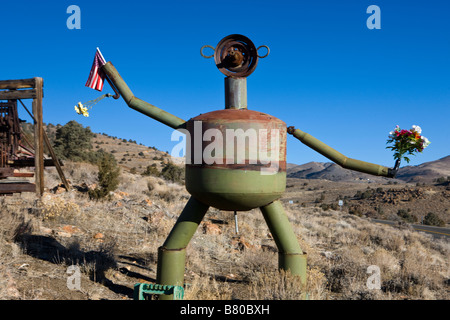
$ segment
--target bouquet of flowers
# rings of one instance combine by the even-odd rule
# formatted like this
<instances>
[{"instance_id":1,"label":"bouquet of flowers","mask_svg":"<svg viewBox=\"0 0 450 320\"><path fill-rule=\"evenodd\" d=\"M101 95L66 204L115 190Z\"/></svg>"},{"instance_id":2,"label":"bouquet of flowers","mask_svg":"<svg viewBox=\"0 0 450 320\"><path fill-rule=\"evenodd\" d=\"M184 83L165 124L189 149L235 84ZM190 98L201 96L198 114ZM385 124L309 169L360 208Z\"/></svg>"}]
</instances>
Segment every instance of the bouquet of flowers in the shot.
<instances>
[{"instance_id":1,"label":"bouquet of flowers","mask_svg":"<svg viewBox=\"0 0 450 320\"><path fill-rule=\"evenodd\" d=\"M419 126L415 125L409 130L402 129L397 125L395 129L390 132L387 144L393 144L385 148L391 149L394 153L394 158L399 162L403 158L409 163L410 159L404 154L410 155L414 155L415 152L422 152L431 142L425 137L420 135L422 131Z\"/></svg>"},{"instance_id":2,"label":"bouquet of flowers","mask_svg":"<svg viewBox=\"0 0 450 320\"><path fill-rule=\"evenodd\" d=\"M107 93L95 99L84 103L78 102L78 103L74 108L77 114L84 115L82 116L89 117L89 113L88 111L97 103L101 100L107 97L112 97L112 95L108 93Z\"/></svg>"}]
</instances>

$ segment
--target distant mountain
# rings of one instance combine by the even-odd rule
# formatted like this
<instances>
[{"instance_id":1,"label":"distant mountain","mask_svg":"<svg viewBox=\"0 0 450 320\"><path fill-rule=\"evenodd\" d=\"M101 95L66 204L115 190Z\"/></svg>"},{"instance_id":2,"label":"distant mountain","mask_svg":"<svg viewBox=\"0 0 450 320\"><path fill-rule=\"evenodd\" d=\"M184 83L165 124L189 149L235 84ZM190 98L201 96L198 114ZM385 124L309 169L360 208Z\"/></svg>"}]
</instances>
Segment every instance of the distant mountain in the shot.
<instances>
[{"instance_id":1,"label":"distant mountain","mask_svg":"<svg viewBox=\"0 0 450 320\"><path fill-rule=\"evenodd\" d=\"M442 177L446 177L450 176L450 155L445 157L438 160L433 161L424 163L416 166L406 166L401 168L398 173L397 176L398 179L408 182L430 182L438 178Z\"/></svg>"},{"instance_id":2,"label":"distant mountain","mask_svg":"<svg viewBox=\"0 0 450 320\"><path fill-rule=\"evenodd\" d=\"M311 162L301 165L287 164L287 176L290 178L315 179L324 179L334 181L353 181L370 179L371 180L382 180L387 178L373 176L368 174L361 173L343 168L334 163ZM398 179L407 182L431 182L437 178L450 176L450 156L447 156L441 159L425 163L415 166L407 166L400 168L396 177Z\"/></svg>"},{"instance_id":3,"label":"distant mountain","mask_svg":"<svg viewBox=\"0 0 450 320\"><path fill-rule=\"evenodd\" d=\"M291 165L291 167L287 166L287 173L289 177L294 178L312 179L311 175L318 174L316 173L321 172L324 170L329 166L333 164L331 163L314 162L310 162L302 165Z\"/></svg>"},{"instance_id":4,"label":"distant mountain","mask_svg":"<svg viewBox=\"0 0 450 320\"><path fill-rule=\"evenodd\" d=\"M333 181L354 181L371 179L372 180L380 180L384 178L374 176L346 169L345 169L334 163L310 162L306 164L288 167L287 172L287 177L291 178L312 179L323 179Z\"/></svg>"}]
</instances>

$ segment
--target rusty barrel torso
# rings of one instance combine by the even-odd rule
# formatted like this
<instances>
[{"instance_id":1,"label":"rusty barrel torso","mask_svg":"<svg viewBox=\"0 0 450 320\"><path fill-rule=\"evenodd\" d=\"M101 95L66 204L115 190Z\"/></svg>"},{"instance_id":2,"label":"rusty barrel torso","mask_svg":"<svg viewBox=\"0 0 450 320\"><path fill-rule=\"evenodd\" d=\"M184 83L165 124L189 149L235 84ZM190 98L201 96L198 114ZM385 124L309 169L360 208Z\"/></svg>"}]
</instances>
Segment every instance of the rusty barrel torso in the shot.
<instances>
[{"instance_id":1,"label":"rusty barrel torso","mask_svg":"<svg viewBox=\"0 0 450 320\"><path fill-rule=\"evenodd\" d=\"M188 132L186 162L186 187L189 193L202 202L208 205L222 210L241 211L248 210L266 205L279 198L285 190L286 182L286 123L270 115L255 111L244 109L224 109L203 114L189 120L186 127Z\"/></svg>"}]
</instances>

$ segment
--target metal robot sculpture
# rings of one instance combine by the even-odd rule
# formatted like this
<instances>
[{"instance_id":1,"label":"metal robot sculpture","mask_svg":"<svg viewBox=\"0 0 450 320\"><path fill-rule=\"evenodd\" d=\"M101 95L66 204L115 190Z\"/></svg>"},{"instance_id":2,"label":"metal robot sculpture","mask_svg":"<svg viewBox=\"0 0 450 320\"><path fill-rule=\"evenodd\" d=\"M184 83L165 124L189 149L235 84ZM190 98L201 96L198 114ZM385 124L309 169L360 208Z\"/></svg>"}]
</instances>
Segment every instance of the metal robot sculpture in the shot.
<instances>
[{"instance_id":1,"label":"metal robot sculpture","mask_svg":"<svg viewBox=\"0 0 450 320\"><path fill-rule=\"evenodd\" d=\"M348 158L312 136L294 127L287 127L283 121L267 114L247 109L247 98L246 79L256 68L258 59L269 55L269 49L266 45L257 48L247 37L234 33L222 39L215 48L206 45L201 48L201 55L206 58L214 57L217 68L225 75L225 109L202 114L187 121L173 115L134 96L111 62L107 62L102 68L106 75L108 81L116 93L116 99L121 95L128 106L176 130L180 130L188 135L186 150L185 181L187 191L192 195L164 243L158 250L157 275L157 283L166 286L183 286L185 266L186 248L210 206L227 211L246 211L259 207L278 248L278 261L280 269L287 270L301 278L302 282L306 284L307 255L301 248L282 205L279 200L286 188L286 144L287 134L291 134L300 141L341 166L345 168L379 176L394 177L398 168L397 164L393 169L370 163ZM216 149L213 158L203 157L215 142L204 138L213 131L226 138L223 150ZM213 49L215 55L207 56L202 53L205 47ZM265 47L268 53L264 56L258 56L258 49ZM170 295L161 295L159 299L173 299ZM246 138L256 143L245 144ZM235 147L233 141L238 141Z\"/></svg>"}]
</instances>

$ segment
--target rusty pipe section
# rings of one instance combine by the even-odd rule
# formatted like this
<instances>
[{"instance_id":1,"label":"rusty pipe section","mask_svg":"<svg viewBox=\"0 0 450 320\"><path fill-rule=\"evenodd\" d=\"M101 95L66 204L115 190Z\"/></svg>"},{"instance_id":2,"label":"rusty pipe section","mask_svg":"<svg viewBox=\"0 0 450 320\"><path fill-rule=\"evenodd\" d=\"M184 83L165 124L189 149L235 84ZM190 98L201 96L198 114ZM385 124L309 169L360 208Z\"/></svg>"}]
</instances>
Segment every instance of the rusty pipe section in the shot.
<instances>
[{"instance_id":1,"label":"rusty pipe section","mask_svg":"<svg viewBox=\"0 0 450 320\"><path fill-rule=\"evenodd\" d=\"M225 77L225 109L247 109L247 82L245 77Z\"/></svg>"},{"instance_id":2,"label":"rusty pipe section","mask_svg":"<svg viewBox=\"0 0 450 320\"><path fill-rule=\"evenodd\" d=\"M184 128L186 121L175 116L153 105L135 97L132 92L127 85L111 62L107 62L102 68L105 73L109 79L114 85L117 89L129 107L150 117L174 129Z\"/></svg>"},{"instance_id":3,"label":"rusty pipe section","mask_svg":"<svg viewBox=\"0 0 450 320\"><path fill-rule=\"evenodd\" d=\"M329 159L344 168L369 174L393 178L395 176L396 170L383 166L371 163L353 159L345 156L319 140L309 134L290 126L287 130L288 133L292 135L306 145Z\"/></svg>"}]
</instances>

